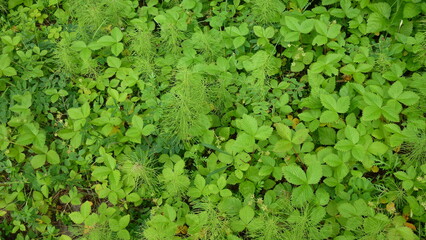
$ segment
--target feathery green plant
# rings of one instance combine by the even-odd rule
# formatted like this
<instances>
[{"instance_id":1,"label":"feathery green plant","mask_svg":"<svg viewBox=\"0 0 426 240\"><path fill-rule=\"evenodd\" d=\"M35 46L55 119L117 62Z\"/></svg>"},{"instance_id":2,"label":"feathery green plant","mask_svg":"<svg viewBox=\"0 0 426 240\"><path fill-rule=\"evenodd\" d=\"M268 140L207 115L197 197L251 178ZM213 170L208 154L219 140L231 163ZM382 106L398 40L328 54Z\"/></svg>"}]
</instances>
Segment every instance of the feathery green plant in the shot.
<instances>
[{"instance_id":1,"label":"feathery green plant","mask_svg":"<svg viewBox=\"0 0 426 240\"><path fill-rule=\"evenodd\" d=\"M121 169L126 176L130 178L134 181L136 189L143 189L146 194L154 193L157 189L158 182L157 175L157 168L155 167L153 159L148 156L147 152L144 151L139 147L134 150L136 151L129 153L131 154L126 154L126 158L125 162L121 165Z\"/></svg>"},{"instance_id":2,"label":"feathery green plant","mask_svg":"<svg viewBox=\"0 0 426 240\"><path fill-rule=\"evenodd\" d=\"M61 40L58 42L54 51L54 55L57 60L57 67L66 73L70 74L74 74L79 73L79 58L77 53L71 49L72 42L74 41L76 37L76 33L74 33L62 32L61 36Z\"/></svg>"},{"instance_id":3,"label":"feathery green plant","mask_svg":"<svg viewBox=\"0 0 426 240\"><path fill-rule=\"evenodd\" d=\"M79 0L75 1L66 1L64 4L68 10L71 14L70 14L77 24L78 28L77 31L79 36L84 40L88 40L96 38L100 34L102 33L102 28L105 28L107 25L107 16L105 15L104 8L105 4L103 1L89 0Z\"/></svg>"},{"instance_id":4,"label":"feathery green plant","mask_svg":"<svg viewBox=\"0 0 426 240\"><path fill-rule=\"evenodd\" d=\"M184 31L187 29L187 22L186 24L187 15L182 13L182 9L176 8L172 8L154 18L157 23L160 24L160 37L162 45L161 52L166 53L170 52L175 54L181 51L180 44L185 37Z\"/></svg>"},{"instance_id":5,"label":"feathery green plant","mask_svg":"<svg viewBox=\"0 0 426 240\"><path fill-rule=\"evenodd\" d=\"M194 128L199 127L201 123L200 119L210 111L208 103L208 99L203 81L202 75L190 69L181 69L176 75L176 82L165 99L164 100L164 110L163 123L164 129L168 132L176 134L181 140L189 140L193 133Z\"/></svg>"},{"instance_id":6,"label":"feathery green plant","mask_svg":"<svg viewBox=\"0 0 426 240\"><path fill-rule=\"evenodd\" d=\"M414 164L418 166L419 166L426 163L426 131L420 129L415 136L410 137L412 138L407 139L405 143L401 145L401 152L403 153L403 157L405 160L408 165Z\"/></svg>"},{"instance_id":7,"label":"feathery green plant","mask_svg":"<svg viewBox=\"0 0 426 240\"><path fill-rule=\"evenodd\" d=\"M285 10L285 4L280 0L260 0L258 1L253 1L252 13L255 21L260 23L263 24L268 24L272 23L279 22L281 13Z\"/></svg>"},{"instance_id":8,"label":"feathery green plant","mask_svg":"<svg viewBox=\"0 0 426 240\"><path fill-rule=\"evenodd\" d=\"M197 231L193 234L195 239L216 240L227 239L227 235L231 232L230 225L229 217L224 213L220 212L217 208L215 203L205 199L200 202L194 204L194 208L193 210L195 214L187 216L189 218L193 217L196 222L195 223ZM191 233L191 228L189 230Z\"/></svg>"}]
</instances>

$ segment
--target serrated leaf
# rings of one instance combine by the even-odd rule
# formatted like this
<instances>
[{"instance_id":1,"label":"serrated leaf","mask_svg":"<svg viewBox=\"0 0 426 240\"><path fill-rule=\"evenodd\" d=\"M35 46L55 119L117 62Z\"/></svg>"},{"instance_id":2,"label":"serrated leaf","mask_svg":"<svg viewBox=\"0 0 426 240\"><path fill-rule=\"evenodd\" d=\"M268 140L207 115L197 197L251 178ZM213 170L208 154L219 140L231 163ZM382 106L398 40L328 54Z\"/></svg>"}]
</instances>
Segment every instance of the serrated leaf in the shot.
<instances>
[{"instance_id":1,"label":"serrated leaf","mask_svg":"<svg viewBox=\"0 0 426 240\"><path fill-rule=\"evenodd\" d=\"M47 161L51 164L59 164L60 162L60 158L57 152L53 150L49 150L46 155L47 157Z\"/></svg>"},{"instance_id":2,"label":"serrated leaf","mask_svg":"<svg viewBox=\"0 0 426 240\"><path fill-rule=\"evenodd\" d=\"M380 118L382 111L378 106L368 106L363 109L362 118L363 121L370 121L375 120Z\"/></svg>"},{"instance_id":3,"label":"serrated leaf","mask_svg":"<svg viewBox=\"0 0 426 240\"><path fill-rule=\"evenodd\" d=\"M405 18L413 18L417 16L417 15L421 13L421 8L418 4L409 2L404 3L403 16Z\"/></svg>"},{"instance_id":4,"label":"serrated leaf","mask_svg":"<svg viewBox=\"0 0 426 240\"><path fill-rule=\"evenodd\" d=\"M354 145L351 141L347 140L341 140L336 143L335 148L336 149L340 151L347 152L345 151L350 151L353 147Z\"/></svg>"},{"instance_id":5,"label":"serrated leaf","mask_svg":"<svg viewBox=\"0 0 426 240\"><path fill-rule=\"evenodd\" d=\"M405 105L410 106L411 106L418 102L420 98L416 93L409 91L405 91L400 95L398 96L397 100Z\"/></svg>"},{"instance_id":6,"label":"serrated leaf","mask_svg":"<svg viewBox=\"0 0 426 240\"><path fill-rule=\"evenodd\" d=\"M121 60L118 58L109 56L108 58L107 56L107 63L109 67L115 68L117 69L121 67Z\"/></svg>"},{"instance_id":7,"label":"serrated leaf","mask_svg":"<svg viewBox=\"0 0 426 240\"><path fill-rule=\"evenodd\" d=\"M341 113L346 113L348 111L350 104L350 100L349 96L344 96L339 98L336 104L336 112Z\"/></svg>"},{"instance_id":8,"label":"serrated leaf","mask_svg":"<svg viewBox=\"0 0 426 240\"><path fill-rule=\"evenodd\" d=\"M249 206L248 207L247 205L240 209L239 214L240 219L246 224L246 225L250 223L253 218L255 214L253 209Z\"/></svg>"},{"instance_id":9,"label":"serrated leaf","mask_svg":"<svg viewBox=\"0 0 426 240\"><path fill-rule=\"evenodd\" d=\"M271 127L267 126L260 126L255 135L255 138L259 140L267 140L271 135L273 131L273 129Z\"/></svg>"},{"instance_id":10,"label":"serrated leaf","mask_svg":"<svg viewBox=\"0 0 426 240\"><path fill-rule=\"evenodd\" d=\"M126 228L128 225L130 221L130 215L128 214L120 218L119 223L119 227L122 229Z\"/></svg>"},{"instance_id":11,"label":"serrated leaf","mask_svg":"<svg viewBox=\"0 0 426 240\"><path fill-rule=\"evenodd\" d=\"M123 37L123 34L119 28L115 27L111 32L111 35L113 39L117 42L121 41Z\"/></svg>"},{"instance_id":12,"label":"serrated leaf","mask_svg":"<svg viewBox=\"0 0 426 240\"><path fill-rule=\"evenodd\" d=\"M202 190L205 186L206 182L204 178L201 175L197 174L194 180L194 185L198 188L196 189Z\"/></svg>"},{"instance_id":13,"label":"serrated leaf","mask_svg":"<svg viewBox=\"0 0 426 240\"><path fill-rule=\"evenodd\" d=\"M320 96L321 104L326 108L333 111L337 111L336 110L337 105L336 107L337 102L336 101L332 95L325 94L321 94Z\"/></svg>"},{"instance_id":14,"label":"serrated leaf","mask_svg":"<svg viewBox=\"0 0 426 240\"><path fill-rule=\"evenodd\" d=\"M334 111L327 110L323 112L322 113L320 117L320 122L323 123L329 123L336 122L339 118L339 117L338 113Z\"/></svg>"},{"instance_id":15,"label":"serrated leaf","mask_svg":"<svg viewBox=\"0 0 426 240\"><path fill-rule=\"evenodd\" d=\"M374 142L368 147L368 151L374 155L382 155L386 153L388 149L388 146L385 144L381 142L376 142L378 141Z\"/></svg>"},{"instance_id":16,"label":"serrated leaf","mask_svg":"<svg viewBox=\"0 0 426 240\"><path fill-rule=\"evenodd\" d=\"M108 167L104 166L99 166L95 168L92 173L92 176L99 180L106 179L108 176L112 171L113 170Z\"/></svg>"},{"instance_id":17,"label":"serrated leaf","mask_svg":"<svg viewBox=\"0 0 426 240\"><path fill-rule=\"evenodd\" d=\"M348 203L343 203L338 206L338 209L340 213L343 217L347 218L355 216L358 216L358 213L356 209L352 204Z\"/></svg>"},{"instance_id":18,"label":"serrated leaf","mask_svg":"<svg viewBox=\"0 0 426 240\"><path fill-rule=\"evenodd\" d=\"M242 46L245 43L246 39L246 38L242 36L237 36L239 37L236 37L233 41L234 48L238 48Z\"/></svg>"},{"instance_id":19,"label":"serrated leaf","mask_svg":"<svg viewBox=\"0 0 426 240\"><path fill-rule=\"evenodd\" d=\"M153 133L156 129L155 125L151 124L149 124L145 126L142 130L142 132L141 130L142 135L147 136Z\"/></svg>"},{"instance_id":20,"label":"serrated leaf","mask_svg":"<svg viewBox=\"0 0 426 240\"><path fill-rule=\"evenodd\" d=\"M341 25L339 24L331 24L327 32L327 37L331 39L332 39L336 38L339 34L340 33Z\"/></svg>"},{"instance_id":21,"label":"serrated leaf","mask_svg":"<svg viewBox=\"0 0 426 240\"><path fill-rule=\"evenodd\" d=\"M281 153L285 153L292 149L292 143L288 140L279 140L279 141L275 143L273 150L275 152Z\"/></svg>"},{"instance_id":22,"label":"serrated leaf","mask_svg":"<svg viewBox=\"0 0 426 240\"><path fill-rule=\"evenodd\" d=\"M292 184L299 185L306 184L308 183L307 178L305 173L299 166L295 165L287 165L289 166L284 166L282 167L284 178L285 176L286 180Z\"/></svg>"},{"instance_id":23,"label":"serrated leaf","mask_svg":"<svg viewBox=\"0 0 426 240\"><path fill-rule=\"evenodd\" d=\"M323 175L322 172L322 168L320 163L318 162L316 162L310 165L309 166L306 173L307 179L307 183L310 184L318 184Z\"/></svg>"},{"instance_id":24,"label":"serrated leaf","mask_svg":"<svg viewBox=\"0 0 426 240\"><path fill-rule=\"evenodd\" d=\"M388 92L389 96L395 99L399 99L397 98L402 94L403 90L403 84L402 86L401 82L398 81L393 84L392 85L388 90Z\"/></svg>"},{"instance_id":25,"label":"serrated leaf","mask_svg":"<svg viewBox=\"0 0 426 240\"><path fill-rule=\"evenodd\" d=\"M299 22L297 18L292 17L288 16L285 16L285 18L286 26L291 30L296 32L300 32L300 26L298 22Z\"/></svg>"},{"instance_id":26,"label":"serrated leaf","mask_svg":"<svg viewBox=\"0 0 426 240\"><path fill-rule=\"evenodd\" d=\"M292 140L292 131L288 126L281 123L276 123L275 126L278 134L283 138L287 140Z\"/></svg>"},{"instance_id":27,"label":"serrated leaf","mask_svg":"<svg viewBox=\"0 0 426 240\"><path fill-rule=\"evenodd\" d=\"M76 224L80 224L83 223L85 219L80 212L73 212L68 215L72 221Z\"/></svg>"},{"instance_id":28,"label":"serrated leaf","mask_svg":"<svg viewBox=\"0 0 426 240\"><path fill-rule=\"evenodd\" d=\"M359 139L360 135L359 137L359 132L354 128L350 126L346 126L345 131L345 135L347 139L348 139L354 144L358 143Z\"/></svg>"},{"instance_id":29,"label":"serrated leaf","mask_svg":"<svg viewBox=\"0 0 426 240\"><path fill-rule=\"evenodd\" d=\"M34 169L35 169L39 168L45 164L46 160L46 155L42 154L44 155L38 155L34 156L31 160L31 164Z\"/></svg>"},{"instance_id":30,"label":"serrated leaf","mask_svg":"<svg viewBox=\"0 0 426 240\"><path fill-rule=\"evenodd\" d=\"M332 167L336 167L340 166L343 162L344 161L335 154L331 154L327 155L324 159L324 162L328 165Z\"/></svg>"},{"instance_id":31,"label":"serrated leaf","mask_svg":"<svg viewBox=\"0 0 426 240\"><path fill-rule=\"evenodd\" d=\"M87 218L90 215L91 211L91 206L89 201L87 201L83 203L80 208L80 212L83 218Z\"/></svg>"},{"instance_id":32,"label":"serrated leaf","mask_svg":"<svg viewBox=\"0 0 426 240\"><path fill-rule=\"evenodd\" d=\"M296 206L302 206L307 202L314 197L314 194L312 189L311 186L307 185L302 185L298 187L294 189L293 189L291 198L293 202Z\"/></svg>"},{"instance_id":33,"label":"serrated leaf","mask_svg":"<svg viewBox=\"0 0 426 240\"><path fill-rule=\"evenodd\" d=\"M246 115L243 115L242 119L238 119L236 120L236 124L238 128L244 130L244 131L252 136L255 136L257 131L258 131L258 125L256 120L254 117L244 114Z\"/></svg>"},{"instance_id":34,"label":"serrated leaf","mask_svg":"<svg viewBox=\"0 0 426 240\"><path fill-rule=\"evenodd\" d=\"M301 144L306 140L309 135L309 130L307 129L299 129L301 130L297 130L292 139L292 143L297 144Z\"/></svg>"}]
</instances>

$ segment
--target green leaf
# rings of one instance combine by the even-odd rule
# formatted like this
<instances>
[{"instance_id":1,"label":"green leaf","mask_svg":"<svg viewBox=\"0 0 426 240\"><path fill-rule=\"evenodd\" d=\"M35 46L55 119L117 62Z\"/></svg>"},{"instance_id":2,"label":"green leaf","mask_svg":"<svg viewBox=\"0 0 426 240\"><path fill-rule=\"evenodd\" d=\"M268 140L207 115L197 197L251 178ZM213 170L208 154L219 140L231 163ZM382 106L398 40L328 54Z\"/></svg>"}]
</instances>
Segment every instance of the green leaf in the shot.
<instances>
[{"instance_id":1,"label":"green leaf","mask_svg":"<svg viewBox=\"0 0 426 240\"><path fill-rule=\"evenodd\" d=\"M130 221L130 215L128 215L130 214L126 215L120 218L119 223L119 227L122 229L126 228L128 225Z\"/></svg>"},{"instance_id":2,"label":"green leaf","mask_svg":"<svg viewBox=\"0 0 426 240\"><path fill-rule=\"evenodd\" d=\"M141 130L142 135L147 136L153 133L156 129L155 125L151 124L149 124L145 126L142 130L142 132Z\"/></svg>"},{"instance_id":3,"label":"green leaf","mask_svg":"<svg viewBox=\"0 0 426 240\"><path fill-rule=\"evenodd\" d=\"M202 190L205 186L206 182L204 178L201 175L197 174L194 180L194 185L198 188L196 189Z\"/></svg>"},{"instance_id":4,"label":"green leaf","mask_svg":"<svg viewBox=\"0 0 426 240\"><path fill-rule=\"evenodd\" d=\"M378 13L384 17L388 19L389 19L391 12L391 7L388 3L384 2L379 2L377 3L373 3L368 6L371 10L377 13Z\"/></svg>"},{"instance_id":5,"label":"green leaf","mask_svg":"<svg viewBox=\"0 0 426 240\"><path fill-rule=\"evenodd\" d=\"M421 13L421 7L418 6L420 5L413 3L405 3L403 11L403 18L413 18L417 16L417 15Z\"/></svg>"},{"instance_id":6,"label":"green leaf","mask_svg":"<svg viewBox=\"0 0 426 240\"><path fill-rule=\"evenodd\" d=\"M115 68L117 69L121 67L121 60L118 58L109 56L108 58L107 56L107 63L109 67Z\"/></svg>"},{"instance_id":7,"label":"green leaf","mask_svg":"<svg viewBox=\"0 0 426 240\"><path fill-rule=\"evenodd\" d=\"M327 25L323 22L319 20L318 19L315 23L315 30L320 34L324 36L327 36Z\"/></svg>"},{"instance_id":8,"label":"green leaf","mask_svg":"<svg viewBox=\"0 0 426 240\"><path fill-rule=\"evenodd\" d=\"M350 126L346 126L345 131L345 135L347 139L348 139L354 144L358 143L359 139L360 135L359 137L359 132L354 128Z\"/></svg>"},{"instance_id":9,"label":"green leaf","mask_svg":"<svg viewBox=\"0 0 426 240\"><path fill-rule=\"evenodd\" d=\"M359 215L356 209L352 204L348 203L343 203L338 206L338 209L340 213L343 217L347 218Z\"/></svg>"},{"instance_id":10,"label":"green leaf","mask_svg":"<svg viewBox=\"0 0 426 240\"><path fill-rule=\"evenodd\" d=\"M339 24L331 24L329 28L327 33L327 37L331 39L332 39L336 38L339 34L341 29L341 25Z\"/></svg>"},{"instance_id":11,"label":"green leaf","mask_svg":"<svg viewBox=\"0 0 426 240\"><path fill-rule=\"evenodd\" d=\"M129 240L131 237L129 232L127 231L129 230L123 229L119 230L117 233L117 237L120 239Z\"/></svg>"},{"instance_id":12,"label":"green leaf","mask_svg":"<svg viewBox=\"0 0 426 240\"><path fill-rule=\"evenodd\" d=\"M72 221L76 224L80 224L83 223L85 219L80 212L73 212L68 215Z\"/></svg>"},{"instance_id":13,"label":"green leaf","mask_svg":"<svg viewBox=\"0 0 426 240\"><path fill-rule=\"evenodd\" d=\"M375 33L383 31L387 28L388 24L387 19L380 15L376 13L371 13L367 21L367 29L366 29L368 33Z\"/></svg>"},{"instance_id":14,"label":"green leaf","mask_svg":"<svg viewBox=\"0 0 426 240\"><path fill-rule=\"evenodd\" d=\"M309 166L306 173L307 179L307 183L310 184L318 184L323 175L322 172L322 168L320 163L318 162L314 162L313 164L309 165Z\"/></svg>"},{"instance_id":15,"label":"green leaf","mask_svg":"<svg viewBox=\"0 0 426 240\"><path fill-rule=\"evenodd\" d=\"M335 154L331 154L327 155L324 159L324 162L328 165L332 167L337 167L341 165L342 165L343 161L341 158L340 158Z\"/></svg>"},{"instance_id":16,"label":"green leaf","mask_svg":"<svg viewBox=\"0 0 426 240\"><path fill-rule=\"evenodd\" d=\"M415 104L419 101L420 97L415 93L410 91L405 91L400 95L398 96L397 100L405 105L410 106L414 105Z\"/></svg>"},{"instance_id":17,"label":"green leaf","mask_svg":"<svg viewBox=\"0 0 426 240\"><path fill-rule=\"evenodd\" d=\"M320 117L320 122L323 123L331 123L336 122L339 118L339 117L338 113L334 111L327 110L323 112L322 113Z\"/></svg>"},{"instance_id":18,"label":"green leaf","mask_svg":"<svg viewBox=\"0 0 426 240\"><path fill-rule=\"evenodd\" d=\"M285 16L285 18L286 26L291 30L296 32L300 32L300 26L298 22L299 22L298 19L294 18L295 17Z\"/></svg>"},{"instance_id":19,"label":"green leaf","mask_svg":"<svg viewBox=\"0 0 426 240\"><path fill-rule=\"evenodd\" d=\"M346 113L348 111L350 104L350 100L349 96L343 96L345 97L340 97L337 102L336 107L336 112L341 113Z\"/></svg>"},{"instance_id":20,"label":"green leaf","mask_svg":"<svg viewBox=\"0 0 426 240\"><path fill-rule=\"evenodd\" d=\"M307 178L305 173L299 166L295 165L290 165L286 166L283 166L282 169L284 176L288 182L289 182L292 184L299 185L306 184L308 183Z\"/></svg>"},{"instance_id":21,"label":"green leaf","mask_svg":"<svg viewBox=\"0 0 426 240\"><path fill-rule=\"evenodd\" d=\"M255 214L253 209L249 206L248 207L247 205L240 209L239 214L240 219L246 224L246 225L250 223L253 218Z\"/></svg>"},{"instance_id":22,"label":"green leaf","mask_svg":"<svg viewBox=\"0 0 426 240\"><path fill-rule=\"evenodd\" d=\"M300 129L302 130L297 130L293 138L292 139L292 143L297 144L301 144L306 140L309 135L309 130L307 129Z\"/></svg>"},{"instance_id":23,"label":"green leaf","mask_svg":"<svg viewBox=\"0 0 426 240\"><path fill-rule=\"evenodd\" d=\"M104 47L106 46L110 46L116 43L115 39L113 37L109 36L104 36L99 39L98 39L97 43L102 46Z\"/></svg>"},{"instance_id":24,"label":"green leaf","mask_svg":"<svg viewBox=\"0 0 426 240\"><path fill-rule=\"evenodd\" d=\"M300 35L300 33L298 32L289 32L284 35L284 41L289 42L294 42L299 41Z\"/></svg>"},{"instance_id":25,"label":"green leaf","mask_svg":"<svg viewBox=\"0 0 426 240\"><path fill-rule=\"evenodd\" d=\"M60 158L57 152L53 150L49 150L46 155L47 157L47 161L51 164L59 164L60 162Z\"/></svg>"},{"instance_id":26,"label":"green leaf","mask_svg":"<svg viewBox=\"0 0 426 240\"><path fill-rule=\"evenodd\" d=\"M126 200L130 202L137 202L141 200L141 196L140 198L139 194L135 193L130 193L130 194L126 196Z\"/></svg>"},{"instance_id":27,"label":"green leaf","mask_svg":"<svg viewBox=\"0 0 426 240\"><path fill-rule=\"evenodd\" d=\"M370 121L375 120L380 118L382 111L378 106L368 106L363 109L362 117L362 121Z\"/></svg>"},{"instance_id":28,"label":"green leaf","mask_svg":"<svg viewBox=\"0 0 426 240\"><path fill-rule=\"evenodd\" d=\"M244 114L246 115L243 115L242 119L237 119L236 122L236 126L240 129L244 130L244 131L252 136L255 136L257 131L258 131L258 125L256 120L254 117Z\"/></svg>"},{"instance_id":29,"label":"green leaf","mask_svg":"<svg viewBox=\"0 0 426 240\"><path fill-rule=\"evenodd\" d=\"M335 148L336 149L340 151L347 152L345 151L350 151L353 147L354 145L351 141L347 140L341 140L336 143Z\"/></svg>"},{"instance_id":30,"label":"green leaf","mask_svg":"<svg viewBox=\"0 0 426 240\"><path fill-rule=\"evenodd\" d=\"M18 74L17 73L16 70L12 67L7 67L2 70L1 71L3 74L4 75L8 77L14 76Z\"/></svg>"},{"instance_id":31,"label":"green leaf","mask_svg":"<svg viewBox=\"0 0 426 240\"><path fill-rule=\"evenodd\" d=\"M242 46L245 43L246 39L246 38L242 36L237 36L239 37L236 37L233 41L234 48L238 48Z\"/></svg>"},{"instance_id":32,"label":"green leaf","mask_svg":"<svg viewBox=\"0 0 426 240\"><path fill-rule=\"evenodd\" d=\"M281 123L276 123L275 126L278 134L283 138L290 141L292 140L292 132L290 128L288 126Z\"/></svg>"},{"instance_id":33,"label":"green leaf","mask_svg":"<svg viewBox=\"0 0 426 240\"><path fill-rule=\"evenodd\" d=\"M304 33L302 34L307 34L312 31L313 27L314 29L314 25L315 21L312 19L306 19L308 20L304 20L301 24L299 28L299 32Z\"/></svg>"},{"instance_id":34,"label":"green leaf","mask_svg":"<svg viewBox=\"0 0 426 240\"><path fill-rule=\"evenodd\" d=\"M273 150L274 152L281 153L285 153L292 149L292 142L291 142L288 140L279 140L279 141L275 143Z\"/></svg>"},{"instance_id":35,"label":"green leaf","mask_svg":"<svg viewBox=\"0 0 426 240\"><path fill-rule=\"evenodd\" d=\"M336 101L332 95L325 94L321 94L320 96L321 104L326 108L333 111L336 111L337 106L337 102Z\"/></svg>"},{"instance_id":36,"label":"green leaf","mask_svg":"<svg viewBox=\"0 0 426 240\"><path fill-rule=\"evenodd\" d=\"M382 108L382 113L384 117L390 121L397 122L399 121L399 114L402 110L402 105L397 101L393 99L389 100L388 100L387 104Z\"/></svg>"},{"instance_id":37,"label":"green leaf","mask_svg":"<svg viewBox=\"0 0 426 240\"><path fill-rule=\"evenodd\" d=\"M92 176L99 180L106 179L108 176L112 171L112 169L108 167L104 166L99 166L95 168L92 173Z\"/></svg>"},{"instance_id":38,"label":"green leaf","mask_svg":"<svg viewBox=\"0 0 426 240\"><path fill-rule=\"evenodd\" d=\"M89 226L93 226L98 223L99 220L99 216L96 214L92 214L90 215L85 219L84 224Z\"/></svg>"},{"instance_id":39,"label":"green leaf","mask_svg":"<svg viewBox=\"0 0 426 240\"><path fill-rule=\"evenodd\" d=\"M251 152L254 150L255 144L255 140L254 136L252 136L244 132L240 133L239 133L236 140L234 144L234 154L235 152L239 152L242 150L246 151L247 152Z\"/></svg>"},{"instance_id":40,"label":"green leaf","mask_svg":"<svg viewBox=\"0 0 426 240\"><path fill-rule=\"evenodd\" d=\"M111 35L116 42L118 42L122 40L123 36L123 34L119 28L115 27L111 32Z\"/></svg>"},{"instance_id":41,"label":"green leaf","mask_svg":"<svg viewBox=\"0 0 426 240\"><path fill-rule=\"evenodd\" d=\"M388 92L389 96L395 99L399 99L397 98L402 94L403 90L403 84L402 86L401 82L397 81L388 89Z\"/></svg>"},{"instance_id":42,"label":"green leaf","mask_svg":"<svg viewBox=\"0 0 426 240\"><path fill-rule=\"evenodd\" d=\"M261 38L264 37L263 32L263 28L260 26L255 26L254 25L253 30L256 36Z\"/></svg>"},{"instance_id":43,"label":"green leaf","mask_svg":"<svg viewBox=\"0 0 426 240\"><path fill-rule=\"evenodd\" d=\"M34 169L35 169L39 168L45 164L46 160L46 155L42 154L44 155L38 155L34 156L31 160L31 164Z\"/></svg>"},{"instance_id":44,"label":"green leaf","mask_svg":"<svg viewBox=\"0 0 426 240\"><path fill-rule=\"evenodd\" d=\"M381 142L376 142L378 141L374 142L368 147L368 151L374 155L382 155L386 153L388 149L388 146L385 144Z\"/></svg>"},{"instance_id":45,"label":"green leaf","mask_svg":"<svg viewBox=\"0 0 426 240\"><path fill-rule=\"evenodd\" d=\"M118 56L124 49L124 44L122 43L116 43L112 45L111 48L111 52L116 56Z\"/></svg>"},{"instance_id":46,"label":"green leaf","mask_svg":"<svg viewBox=\"0 0 426 240\"><path fill-rule=\"evenodd\" d=\"M86 218L90 215L91 211L91 206L89 201L87 201L83 203L80 208L80 212L83 217Z\"/></svg>"},{"instance_id":47,"label":"green leaf","mask_svg":"<svg viewBox=\"0 0 426 240\"><path fill-rule=\"evenodd\" d=\"M71 108L67 110L68 114L70 118L76 120L80 119L84 119L84 116L81 110L81 108Z\"/></svg>"},{"instance_id":48,"label":"green leaf","mask_svg":"<svg viewBox=\"0 0 426 240\"><path fill-rule=\"evenodd\" d=\"M191 9L195 7L196 5L196 1L194 0L183 0L181 4L184 9Z\"/></svg>"},{"instance_id":49,"label":"green leaf","mask_svg":"<svg viewBox=\"0 0 426 240\"><path fill-rule=\"evenodd\" d=\"M143 119L140 117L136 115L135 114L132 118L132 127L134 127L140 131L142 131L142 130L144 126Z\"/></svg>"},{"instance_id":50,"label":"green leaf","mask_svg":"<svg viewBox=\"0 0 426 240\"><path fill-rule=\"evenodd\" d=\"M314 197L314 194L312 189L311 186L307 185L302 185L298 187L294 189L293 189L291 198L295 205L300 206L302 206L303 205Z\"/></svg>"},{"instance_id":51,"label":"green leaf","mask_svg":"<svg viewBox=\"0 0 426 240\"><path fill-rule=\"evenodd\" d=\"M260 126L255 135L255 138L259 140L267 140L271 135L273 131L273 129L271 127L267 126Z\"/></svg>"},{"instance_id":52,"label":"green leaf","mask_svg":"<svg viewBox=\"0 0 426 240\"><path fill-rule=\"evenodd\" d=\"M6 70L7 66L8 68L11 62L10 57L9 59L8 55L4 54L2 55L0 55L0 70L4 70L5 68Z\"/></svg>"}]
</instances>

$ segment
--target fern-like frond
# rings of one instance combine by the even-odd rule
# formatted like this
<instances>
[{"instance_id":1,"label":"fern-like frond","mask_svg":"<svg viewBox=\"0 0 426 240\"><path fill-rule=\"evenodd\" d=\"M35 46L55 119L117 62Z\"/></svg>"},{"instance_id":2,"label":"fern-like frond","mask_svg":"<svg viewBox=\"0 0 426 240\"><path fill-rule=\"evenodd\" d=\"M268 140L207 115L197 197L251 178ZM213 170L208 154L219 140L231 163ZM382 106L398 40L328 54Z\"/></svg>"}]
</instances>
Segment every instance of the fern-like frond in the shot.
<instances>
[{"instance_id":1,"label":"fern-like frond","mask_svg":"<svg viewBox=\"0 0 426 240\"><path fill-rule=\"evenodd\" d=\"M74 74L79 73L79 59L78 55L75 51L71 50L71 46L72 42L75 40L75 33L71 33L66 32L62 33L62 39L58 42L54 51L54 56L57 60L56 63L58 68L65 72L69 74Z\"/></svg>"},{"instance_id":2,"label":"fern-like frond","mask_svg":"<svg viewBox=\"0 0 426 240\"><path fill-rule=\"evenodd\" d=\"M174 133L182 140L188 140L193 137L192 130L201 124L200 119L210 111L205 87L203 81L203 79L201 75L189 69L181 69L176 76L177 80L174 87L172 88L170 92L164 100L164 110L163 125L165 130Z\"/></svg>"},{"instance_id":3,"label":"fern-like frond","mask_svg":"<svg viewBox=\"0 0 426 240\"><path fill-rule=\"evenodd\" d=\"M253 1L253 10L254 20L259 23L264 24L268 24L273 23L279 21L281 13L283 12L285 8L285 4L280 0L260 0L256 1Z\"/></svg>"},{"instance_id":4,"label":"fern-like frond","mask_svg":"<svg viewBox=\"0 0 426 240\"><path fill-rule=\"evenodd\" d=\"M155 165L152 158L149 157L147 153L139 148L137 148L132 152L126 155L126 159L121 166L121 170L129 177L135 182L136 189L144 189L147 194L154 193L158 190L158 169Z\"/></svg>"}]
</instances>

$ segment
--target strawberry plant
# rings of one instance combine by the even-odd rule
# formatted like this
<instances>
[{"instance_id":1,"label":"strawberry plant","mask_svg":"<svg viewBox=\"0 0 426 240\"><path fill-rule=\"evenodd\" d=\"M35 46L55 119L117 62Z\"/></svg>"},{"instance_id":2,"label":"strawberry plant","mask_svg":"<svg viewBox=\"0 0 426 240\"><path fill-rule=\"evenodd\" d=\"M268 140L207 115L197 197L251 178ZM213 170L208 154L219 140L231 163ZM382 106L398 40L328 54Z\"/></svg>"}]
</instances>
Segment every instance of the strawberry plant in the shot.
<instances>
[{"instance_id":1,"label":"strawberry plant","mask_svg":"<svg viewBox=\"0 0 426 240\"><path fill-rule=\"evenodd\" d=\"M426 3L419 0L390 1L386 0L260 0L256 1L152 0L0 0L0 239L233 239L426 239L426 173L425 68L426 64L425 23Z\"/></svg>"}]
</instances>

